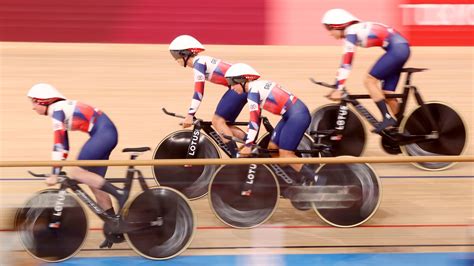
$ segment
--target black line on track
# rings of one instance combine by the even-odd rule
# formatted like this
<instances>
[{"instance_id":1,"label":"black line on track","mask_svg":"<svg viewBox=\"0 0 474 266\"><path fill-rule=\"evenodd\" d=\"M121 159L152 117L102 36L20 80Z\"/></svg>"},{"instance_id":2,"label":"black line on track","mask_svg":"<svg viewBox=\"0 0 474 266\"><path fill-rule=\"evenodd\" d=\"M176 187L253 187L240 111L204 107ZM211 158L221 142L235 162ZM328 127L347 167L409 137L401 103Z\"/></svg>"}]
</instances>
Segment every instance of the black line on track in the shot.
<instances>
[{"instance_id":1,"label":"black line on track","mask_svg":"<svg viewBox=\"0 0 474 266\"><path fill-rule=\"evenodd\" d=\"M262 246L258 247L248 246L223 247L189 247L188 250L217 250L240 249L278 249L282 248L287 249L318 249L341 248L378 248L393 247L397 247L401 248L402 247L474 247L474 244L419 244L413 245L407 244L405 245L355 245L333 246ZM119 249L109 249L112 251L131 251L131 248L121 248ZM81 251L103 251L108 249L81 249Z\"/></svg>"}]
</instances>

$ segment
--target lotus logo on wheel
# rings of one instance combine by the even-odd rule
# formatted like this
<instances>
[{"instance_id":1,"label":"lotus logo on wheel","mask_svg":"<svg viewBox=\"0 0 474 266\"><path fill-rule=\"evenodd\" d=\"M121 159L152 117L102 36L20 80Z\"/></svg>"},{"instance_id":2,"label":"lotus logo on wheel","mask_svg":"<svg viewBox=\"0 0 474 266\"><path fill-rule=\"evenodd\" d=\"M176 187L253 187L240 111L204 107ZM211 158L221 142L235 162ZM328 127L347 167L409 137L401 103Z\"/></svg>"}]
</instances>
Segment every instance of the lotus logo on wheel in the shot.
<instances>
[{"instance_id":1,"label":"lotus logo on wheel","mask_svg":"<svg viewBox=\"0 0 474 266\"><path fill-rule=\"evenodd\" d=\"M339 111L336 123L336 130L343 130L345 126L346 121L348 112L348 107L343 105L341 105L339 109Z\"/></svg>"},{"instance_id":2,"label":"lotus logo on wheel","mask_svg":"<svg viewBox=\"0 0 474 266\"><path fill-rule=\"evenodd\" d=\"M247 175L247 179L246 183L249 184L253 184L255 176L257 165L255 164L250 164L249 166L249 170Z\"/></svg>"}]
</instances>

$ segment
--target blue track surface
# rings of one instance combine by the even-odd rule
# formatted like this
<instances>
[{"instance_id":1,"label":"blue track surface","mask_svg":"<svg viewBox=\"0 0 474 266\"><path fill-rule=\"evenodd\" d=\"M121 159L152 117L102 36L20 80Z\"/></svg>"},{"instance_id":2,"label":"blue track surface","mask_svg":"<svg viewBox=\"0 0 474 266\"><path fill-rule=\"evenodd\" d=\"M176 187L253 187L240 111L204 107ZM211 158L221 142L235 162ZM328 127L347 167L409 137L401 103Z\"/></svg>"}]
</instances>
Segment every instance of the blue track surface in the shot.
<instances>
[{"instance_id":1,"label":"blue track surface","mask_svg":"<svg viewBox=\"0 0 474 266\"><path fill-rule=\"evenodd\" d=\"M85 266L115 266L119 265L136 266L156 265L191 266L208 266L215 265L248 266L256 265L267 266L271 266L296 265L294 266L309 265L315 266L323 265L352 266L356 265L373 266L422 266L426 265L431 266L470 266L474 265L474 253L371 253L359 254L324 254L280 255L271 254L267 255L239 255L201 256L182 256L164 261L155 261L149 260L139 257L119 257L97 258L74 258L64 262L50 265Z\"/></svg>"}]
</instances>

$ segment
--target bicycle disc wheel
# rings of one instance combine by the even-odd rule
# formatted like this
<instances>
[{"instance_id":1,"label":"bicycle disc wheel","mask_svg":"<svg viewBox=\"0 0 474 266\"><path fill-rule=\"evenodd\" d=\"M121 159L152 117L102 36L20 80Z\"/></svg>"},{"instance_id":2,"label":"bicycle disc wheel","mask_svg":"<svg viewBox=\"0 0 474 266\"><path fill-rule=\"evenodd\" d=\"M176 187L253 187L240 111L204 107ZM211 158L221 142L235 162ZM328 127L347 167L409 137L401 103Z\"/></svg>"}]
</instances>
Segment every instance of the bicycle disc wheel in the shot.
<instances>
[{"instance_id":1,"label":"bicycle disc wheel","mask_svg":"<svg viewBox=\"0 0 474 266\"><path fill-rule=\"evenodd\" d=\"M278 183L276 178L272 171L265 165L223 165L215 174L211 182L209 190L209 198L211 209L219 220L232 227L239 228L252 228L264 223L270 218L276 209L280 193ZM249 180L253 180L252 191L249 196L242 196L243 185Z\"/></svg>"},{"instance_id":2,"label":"bicycle disc wheel","mask_svg":"<svg viewBox=\"0 0 474 266\"><path fill-rule=\"evenodd\" d=\"M362 122L356 114L349 108L347 108L347 115L345 112L346 117L342 139L338 140L330 140L329 137L322 139L322 143L331 146L331 151L333 157L344 155L355 156L360 156L364 151L366 140L365 128ZM336 124L339 113L340 106L336 104L329 104L316 109L312 114L312 120L307 132L322 130L334 130L337 124Z\"/></svg>"},{"instance_id":3,"label":"bicycle disc wheel","mask_svg":"<svg viewBox=\"0 0 474 266\"><path fill-rule=\"evenodd\" d=\"M126 206L123 213L123 218L125 225L129 224L131 229L126 231L125 236L131 247L139 254L150 259L160 260L169 259L178 255L184 251L190 244L193 238L196 227L195 217L189 202L185 196L176 190L166 187L157 187L145 191L139 194L131 201ZM132 227L134 223L139 223L146 226L141 226L137 228Z\"/></svg>"},{"instance_id":4,"label":"bicycle disc wheel","mask_svg":"<svg viewBox=\"0 0 474 266\"><path fill-rule=\"evenodd\" d=\"M347 195L346 199L340 199L322 202L312 202L313 208L318 215L326 222L331 225L338 227L354 227L362 224L370 219L376 213L381 201L381 186L379 178L369 164L361 164L327 164L322 166L318 172L318 178L315 184L317 186L355 186L360 188L356 195Z\"/></svg>"},{"instance_id":5,"label":"bicycle disc wheel","mask_svg":"<svg viewBox=\"0 0 474 266\"><path fill-rule=\"evenodd\" d=\"M176 189L182 193L188 198L192 200L202 197L207 194L208 187L210 179L217 169L219 165L190 165L180 166L153 166L152 169L153 174L158 184ZM182 130L170 134L160 142L154 152L153 159L187 159L188 146L192 139L192 131L188 130ZM214 143L205 135L201 134L199 141L197 154L196 158L220 158L220 155Z\"/></svg>"},{"instance_id":6,"label":"bicycle disc wheel","mask_svg":"<svg viewBox=\"0 0 474 266\"><path fill-rule=\"evenodd\" d=\"M76 198L63 190L60 195L60 190L56 189L47 189L39 192L27 201L25 205L17 211L15 218L14 225L22 244L27 252L32 256L38 259L48 262L57 262L65 260L75 255L80 250L86 239L88 224L86 213ZM59 228L50 228L49 225L54 214L60 214L61 215ZM58 199L63 202L62 209L54 209Z\"/></svg>"},{"instance_id":7,"label":"bicycle disc wheel","mask_svg":"<svg viewBox=\"0 0 474 266\"><path fill-rule=\"evenodd\" d=\"M428 141L401 146L402 152L409 156L425 156L448 155L460 155L464 152L467 135L467 128L463 120L457 112L446 104L431 102L425 104L428 110L432 116L438 128L439 138ZM429 121L423 113L421 106L418 106L412 113L405 117L400 126L400 132L416 135L421 135L430 134L432 130ZM419 162L413 164L418 167L425 170L443 170L448 168L454 164L454 162Z\"/></svg>"}]
</instances>

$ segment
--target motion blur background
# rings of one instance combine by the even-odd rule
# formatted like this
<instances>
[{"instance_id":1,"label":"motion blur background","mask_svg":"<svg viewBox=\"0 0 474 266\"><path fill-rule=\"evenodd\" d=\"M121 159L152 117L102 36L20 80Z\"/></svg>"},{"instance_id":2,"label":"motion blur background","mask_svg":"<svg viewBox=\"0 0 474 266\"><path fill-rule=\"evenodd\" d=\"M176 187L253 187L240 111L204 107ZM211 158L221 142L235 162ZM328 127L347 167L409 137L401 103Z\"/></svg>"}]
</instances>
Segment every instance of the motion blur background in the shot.
<instances>
[{"instance_id":1,"label":"motion blur background","mask_svg":"<svg viewBox=\"0 0 474 266\"><path fill-rule=\"evenodd\" d=\"M162 115L162 106L178 113L185 113L192 98L192 71L176 64L167 51L169 43L179 34L193 35L207 47L204 53L232 63L245 62L255 67L265 79L272 79L282 84L304 101L311 110L329 102L323 97L328 91L311 85L308 76L329 82L334 80L342 51L341 42L331 38L320 22L323 13L330 8L345 8L362 20L380 22L392 26L405 35L413 47L407 66L430 68L427 72L416 74L414 81L422 91L425 100L438 100L448 103L462 115L469 128L466 154L473 154L474 94L473 83L474 7L472 0L419 0L407 1L385 0L245 0L233 1L91 0L71 1L57 0L0 0L0 160L49 160L52 146L51 120L34 114L25 94L34 83L45 82L53 84L68 98L83 101L104 110L118 126L120 141L110 159L127 159L119 150L132 146L149 146L153 148L168 134L180 128L176 119ZM400 226L405 231L397 231L369 233L362 227L351 229L351 237L345 237L348 233L325 227L323 233L319 227L324 224L313 214L296 212L285 201L268 224L301 227L279 231L281 240L255 243L270 236L263 233L254 239L247 230L208 230L207 228L223 226L212 214L205 199L193 202L201 226L188 254L215 254L220 247L230 247L223 254L242 252L236 239L249 245L290 246L290 253L298 252L293 247L308 245L374 245L365 249L306 250L317 252L355 252L394 251L382 247L397 242L399 251L467 252L472 245L466 233L473 216L473 164L460 164L444 172L427 173L406 164L373 165L381 177L403 177L382 179L385 193L380 210L367 225ZM35 192L44 188L43 182L25 178L26 169L44 173L46 168L0 168L0 235L11 233L11 212ZM355 53L354 68L348 81L349 91L363 94L362 78L384 50L377 48L359 49ZM206 92L198 114L199 118L210 119L223 92L221 85L206 84ZM14 256L3 253L0 263L26 264L23 260L12 262L12 258L21 256L20 248L5 236L1 251L13 246ZM382 151L378 137L368 133L367 156L389 156ZM90 252L79 253L85 256L101 256L96 249L101 238L100 230L94 230L86 246ZM74 160L87 134L70 133L71 151L69 158ZM107 177L123 177L124 167L111 167ZM90 215L92 228L100 228L101 223ZM239 119L248 120L248 113L245 107ZM113 253L115 255L134 255L130 250ZM368 109L378 114L373 103L367 102ZM144 167L145 176L151 177L150 167ZM275 124L279 117L269 116ZM441 247L429 249L430 244ZM143 159L152 158L148 153ZM421 246L409 248L412 244Z\"/></svg>"},{"instance_id":2,"label":"motion blur background","mask_svg":"<svg viewBox=\"0 0 474 266\"><path fill-rule=\"evenodd\" d=\"M185 33L195 36L205 44L288 45L335 45L335 41L330 39L324 28L320 26L320 19L325 11L331 8L345 8L363 20L381 22L396 28L407 37L412 45L436 46L473 45L472 28L474 21L472 1L466 0L380 0L376 1L364 0L351 1L347 0L322 1L312 0L251 0L229 1L210 0L204 1L104 0L100 1L86 0L76 2L56 0L37 1L33 0L2 0L0 10L1 23L0 29L1 41L122 43L168 43L177 35Z\"/></svg>"}]
</instances>

